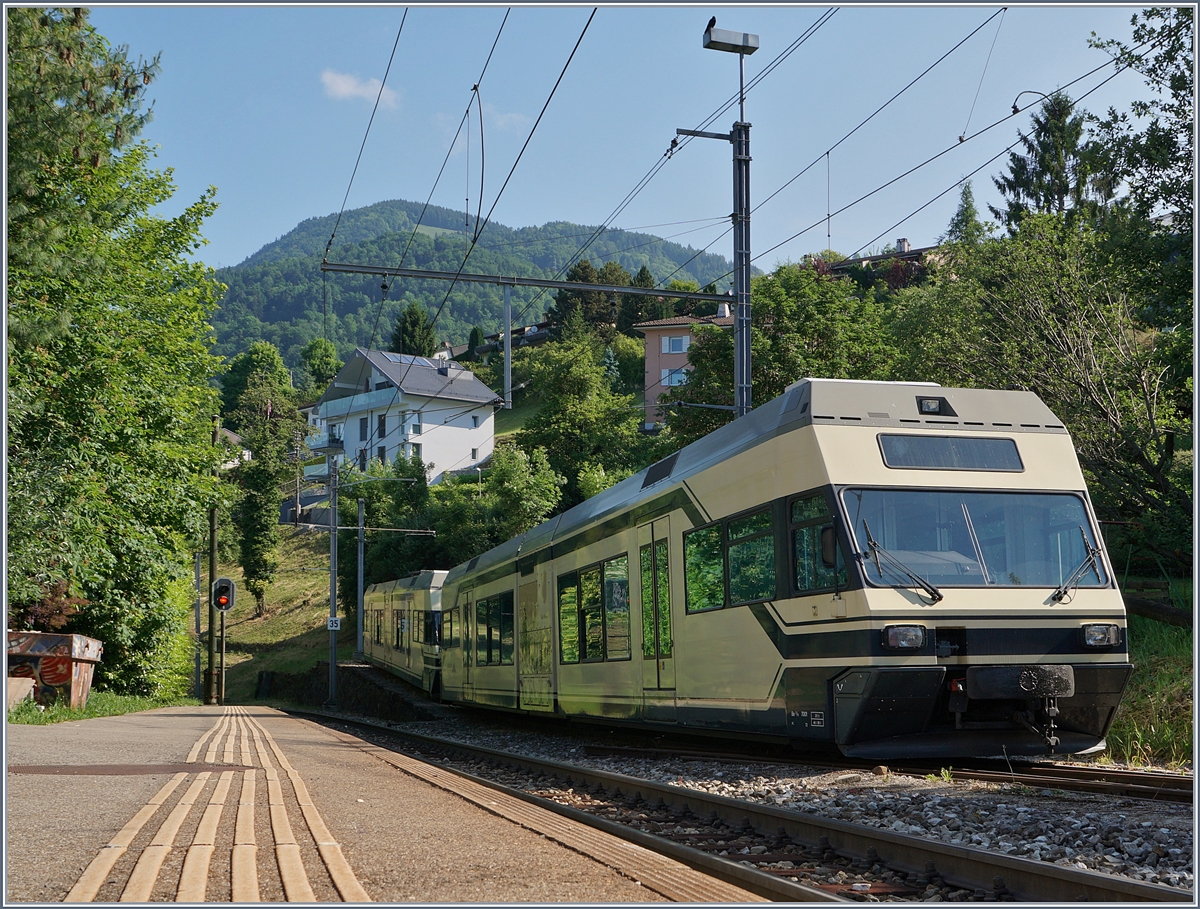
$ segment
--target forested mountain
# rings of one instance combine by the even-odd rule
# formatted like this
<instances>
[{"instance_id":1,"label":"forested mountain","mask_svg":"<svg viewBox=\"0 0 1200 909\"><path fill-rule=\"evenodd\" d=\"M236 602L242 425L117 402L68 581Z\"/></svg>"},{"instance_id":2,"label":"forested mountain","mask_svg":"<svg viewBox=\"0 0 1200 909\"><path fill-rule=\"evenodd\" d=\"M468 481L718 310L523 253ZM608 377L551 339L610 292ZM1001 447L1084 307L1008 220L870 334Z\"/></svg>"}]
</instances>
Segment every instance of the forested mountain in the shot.
<instances>
[{"instance_id":1,"label":"forested mountain","mask_svg":"<svg viewBox=\"0 0 1200 909\"><path fill-rule=\"evenodd\" d=\"M229 287L212 322L217 334L216 352L230 358L256 340L268 340L279 349L289 367L298 365L300 349L313 338L327 335L343 356L357 346L386 347L397 315L412 300L424 304L432 316L446 295L449 282L401 280L391 283L381 309L381 278L372 275L322 274L319 266L337 215L306 220L238 265L217 271L217 277ZM430 206L414 236L413 228L421 214L422 203L394 200L343 213L329 257L330 261L391 266L411 267L456 272L469 245L463 212ZM555 278L595 228L564 222L514 229L492 221L471 254L465 272ZM644 234L609 229L598 237L583 254L597 266L614 259L632 274L645 265L657 280L693 280L704 286L732 270L728 259ZM457 284L436 323L438 339L463 344L475 324L488 333L501 329L503 292L499 285ZM513 288L514 321L526 325L537 320L553 300L553 295L530 288Z\"/></svg>"}]
</instances>

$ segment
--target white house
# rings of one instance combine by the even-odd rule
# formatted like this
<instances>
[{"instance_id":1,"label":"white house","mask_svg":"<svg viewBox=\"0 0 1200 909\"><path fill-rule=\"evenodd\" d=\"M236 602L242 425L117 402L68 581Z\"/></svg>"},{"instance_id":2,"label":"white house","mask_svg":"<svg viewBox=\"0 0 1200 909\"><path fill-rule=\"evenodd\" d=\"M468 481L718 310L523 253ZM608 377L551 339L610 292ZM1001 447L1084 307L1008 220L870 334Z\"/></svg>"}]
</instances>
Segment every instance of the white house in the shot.
<instances>
[{"instance_id":1,"label":"white house","mask_svg":"<svg viewBox=\"0 0 1200 909\"><path fill-rule=\"evenodd\" d=\"M452 361L358 348L318 401L311 418L322 436L341 438L346 457L364 470L369 460L376 459L391 463L399 455L420 458L427 466L430 483L437 483L445 473L471 469L491 456L494 442L493 406L501 399L469 370Z\"/></svg>"}]
</instances>

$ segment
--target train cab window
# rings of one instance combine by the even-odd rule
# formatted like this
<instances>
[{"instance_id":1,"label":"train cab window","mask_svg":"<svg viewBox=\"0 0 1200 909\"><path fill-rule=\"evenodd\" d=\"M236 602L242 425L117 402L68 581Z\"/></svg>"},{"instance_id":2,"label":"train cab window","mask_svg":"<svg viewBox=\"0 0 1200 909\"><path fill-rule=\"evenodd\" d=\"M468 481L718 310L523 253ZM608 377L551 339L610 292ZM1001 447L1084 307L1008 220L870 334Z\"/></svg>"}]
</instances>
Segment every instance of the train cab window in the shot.
<instances>
[{"instance_id":1,"label":"train cab window","mask_svg":"<svg viewBox=\"0 0 1200 909\"><path fill-rule=\"evenodd\" d=\"M392 609L393 631L393 649L401 649L403 645L403 612L400 610Z\"/></svg>"},{"instance_id":2,"label":"train cab window","mask_svg":"<svg viewBox=\"0 0 1200 909\"><path fill-rule=\"evenodd\" d=\"M793 501L790 516L793 556L795 568L794 580L796 590L802 593L812 591L841 588L846 586L846 566L836 538L833 520L824 495L819 493ZM834 552L831 560L829 551L831 539Z\"/></svg>"},{"instance_id":3,"label":"train cab window","mask_svg":"<svg viewBox=\"0 0 1200 909\"><path fill-rule=\"evenodd\" d=\"M594 662L632 659L628 594L628 555L621 556L558 577L558 594L560 663Z\"/></svg>"},{"instance_id":4,"label":"train cab window","mask_svg":"<svg viewBox=\"0 0 1200 909\"><path fill-rule=\"evenodd\" d=\"M729 590L731 603L735 605L774 598L775 594L775 544L770 509L731 520L728 525Z\"/></svg>"},{"instance_id":5,"label":"train cab window","mask_svg":"<svg viewBox=\"0 0 1200 909\"><path fill-rule=\"evenodd\" d=\"M721 526L717 524L685 533L683 538L684 550L685 594L686 611L693 612L721 608L725 605L724 594L724 565Z\"/></svg>"}]
</instances>

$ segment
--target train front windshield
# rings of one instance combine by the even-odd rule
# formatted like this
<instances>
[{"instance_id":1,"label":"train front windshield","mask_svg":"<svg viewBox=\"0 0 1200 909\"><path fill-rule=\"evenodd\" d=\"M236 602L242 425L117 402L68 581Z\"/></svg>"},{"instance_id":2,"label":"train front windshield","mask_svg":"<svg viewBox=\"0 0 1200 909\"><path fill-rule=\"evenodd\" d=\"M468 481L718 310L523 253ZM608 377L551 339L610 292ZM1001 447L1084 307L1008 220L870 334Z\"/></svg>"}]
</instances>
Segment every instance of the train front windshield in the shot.
<instances>
[{"instance_id":1,"label":"train front windshield","mask_svg":"<svg viewBox=\"0 0 1200 909\"><path fill-rule=\"evenodd\" d=\"M910 586L907 578L897 572L896 562L935 586L1057 587L1074 578L1077 586L1106 586L1108 581L1082 498L1070 493L977 492L901 489L845 489L841 494L868 582L880 586Z\"/></svg>"}]
</instances>

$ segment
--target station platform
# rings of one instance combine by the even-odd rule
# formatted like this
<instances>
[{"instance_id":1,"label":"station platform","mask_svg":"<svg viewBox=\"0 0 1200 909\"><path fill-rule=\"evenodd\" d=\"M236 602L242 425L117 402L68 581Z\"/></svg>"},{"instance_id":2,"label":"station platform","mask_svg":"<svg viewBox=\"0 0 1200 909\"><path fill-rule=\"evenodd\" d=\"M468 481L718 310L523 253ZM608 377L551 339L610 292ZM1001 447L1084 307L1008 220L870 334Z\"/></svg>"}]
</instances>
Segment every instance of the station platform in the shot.
<instances>
[{"instance_id":1,"label":"station platform","mask_svg":"<svg viewBox=\"0 0 1200 909\"><path fill-rule=\"evenodd\" d=\"M405 772L343 736L269 707L178 707L48 726L10 725L6 727L6 903L154 901L211 902L648 902L666 898L633 877Z\"/></svg>"}]
</instances>

